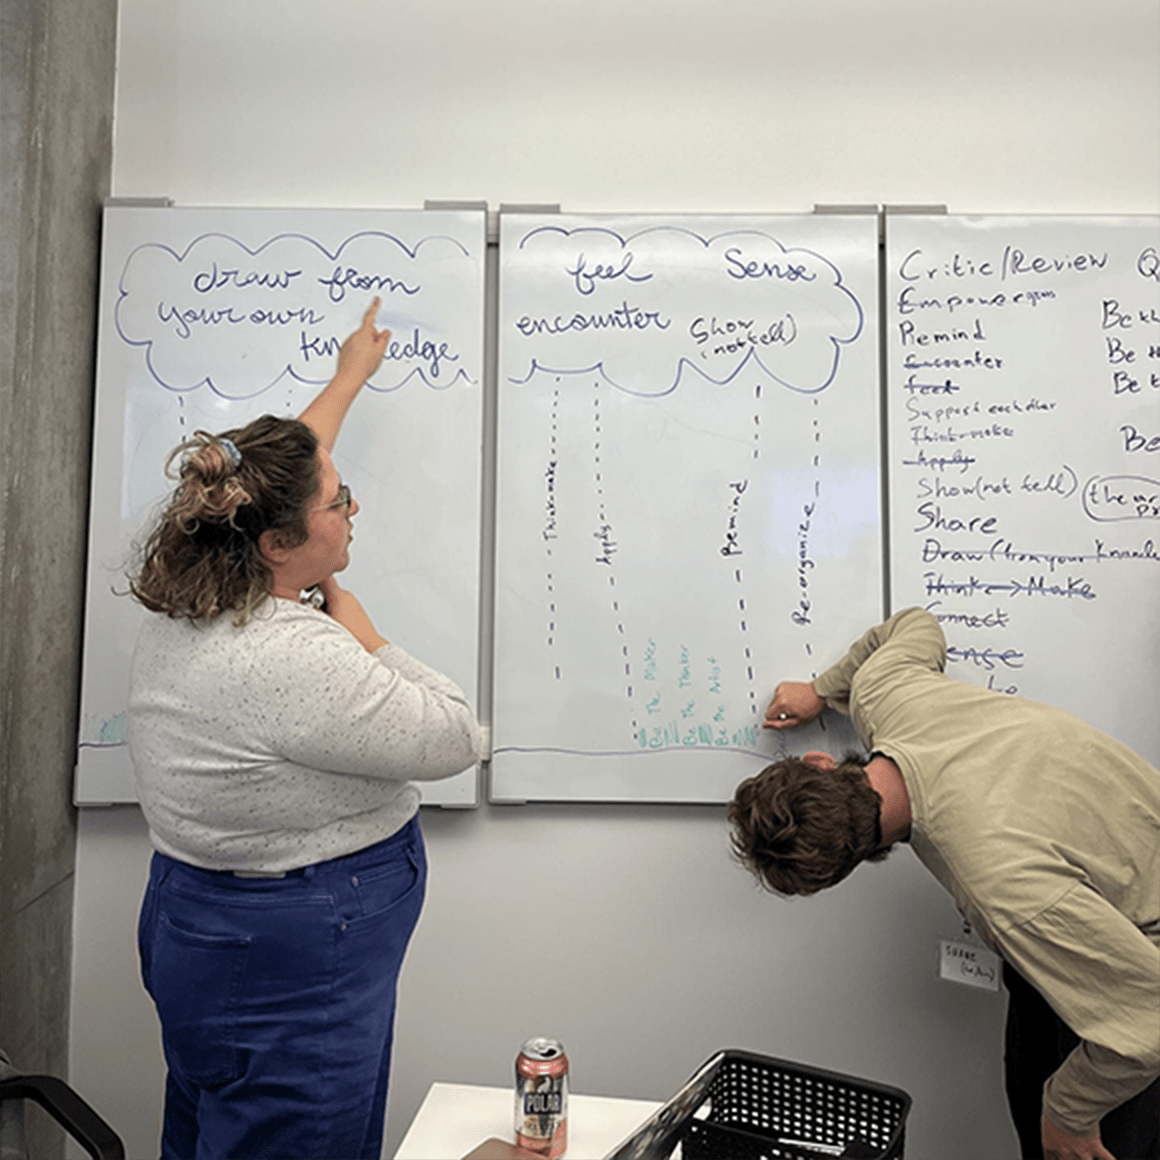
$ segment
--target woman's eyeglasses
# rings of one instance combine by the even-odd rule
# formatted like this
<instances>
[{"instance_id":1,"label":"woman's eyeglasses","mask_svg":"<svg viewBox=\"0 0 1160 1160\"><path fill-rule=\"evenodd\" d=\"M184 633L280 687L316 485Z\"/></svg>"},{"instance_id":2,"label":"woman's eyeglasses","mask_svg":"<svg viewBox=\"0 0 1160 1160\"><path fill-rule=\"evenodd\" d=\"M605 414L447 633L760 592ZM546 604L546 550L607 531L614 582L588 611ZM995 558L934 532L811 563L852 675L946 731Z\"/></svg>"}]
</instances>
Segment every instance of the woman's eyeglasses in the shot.
<instances>
[{"instance_id":1,"label":"woman's eyeglasses","mask_svg":"<svg viewBox=\"0 0 1160 1160\"><path fill-rule=\"evenodd\" d=\"M344 483L340 483L336 499L330 503L320 506L319 510L329 510L335 508L343 508L349 513L353 498L350 487Z\"/></svg>"}]
</instances>

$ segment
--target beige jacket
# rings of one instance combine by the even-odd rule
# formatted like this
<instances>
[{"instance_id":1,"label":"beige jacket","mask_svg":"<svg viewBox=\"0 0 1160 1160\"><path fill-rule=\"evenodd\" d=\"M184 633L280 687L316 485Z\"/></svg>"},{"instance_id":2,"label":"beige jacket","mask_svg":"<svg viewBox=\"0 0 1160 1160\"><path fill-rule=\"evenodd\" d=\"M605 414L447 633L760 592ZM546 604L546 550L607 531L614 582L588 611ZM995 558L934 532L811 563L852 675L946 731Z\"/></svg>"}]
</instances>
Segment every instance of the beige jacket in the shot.
<instances>
[{"instance_id":1,"label":"beige jacket","mask_svg":"<svg viewBox=\"0 0 1160 1160\"><path fill-rule=\"evenodd\" d=\"M946 641L935 617L918 608L905 610L867 633L813 685L830 706L850 715L867 749L882 751L898 765L909 793L912 815L911 846L982 938L1033 984L1082 1041L1045 1086L1045 1110L1058 1127L1077 1135L1091 1131L1103 1115L1147 1086L1160 1072L1160 772L1120 743L1058 709L952 680L945 675Z\"/></svg>"}]
</instances>

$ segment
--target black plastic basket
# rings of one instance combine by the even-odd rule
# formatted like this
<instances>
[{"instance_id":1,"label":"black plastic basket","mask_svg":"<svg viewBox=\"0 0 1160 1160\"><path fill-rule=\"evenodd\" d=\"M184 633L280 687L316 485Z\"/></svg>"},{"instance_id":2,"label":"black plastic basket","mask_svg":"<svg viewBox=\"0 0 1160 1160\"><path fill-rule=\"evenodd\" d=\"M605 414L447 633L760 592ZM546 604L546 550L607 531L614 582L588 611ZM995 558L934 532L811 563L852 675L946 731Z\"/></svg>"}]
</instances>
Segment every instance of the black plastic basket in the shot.
<instances>
[{"instance_id":1,"label":"black plastic basket","mask_svg":"<svg viewBox=\"0 0 1160 1160\"><path fill-rule=\"evenodd\" d=\"M857 1078L753 1053L733 1050L726 1052L705 1101L708 1106L707 1118L691 1120L682 1138L683 1160L817 1160L825 1156L880 1160L902 1160L906 1121L912 1100L903 1090Z\"/></svg>"}]
</instances>

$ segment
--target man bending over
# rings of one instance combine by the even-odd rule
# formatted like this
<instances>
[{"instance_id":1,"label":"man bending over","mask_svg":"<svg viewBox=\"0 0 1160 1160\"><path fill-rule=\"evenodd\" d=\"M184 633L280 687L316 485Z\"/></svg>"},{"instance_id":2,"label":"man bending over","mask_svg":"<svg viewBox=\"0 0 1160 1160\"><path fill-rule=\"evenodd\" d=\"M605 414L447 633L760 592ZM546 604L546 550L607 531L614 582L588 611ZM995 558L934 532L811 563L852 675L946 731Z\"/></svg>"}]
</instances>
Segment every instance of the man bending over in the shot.
<instances>
[{"instance_id":1,"label":"man bending over","mask_svg":"<svg viewBox=\"0 0 1160 1160\"><path fill-rule=\"evenodd\" d=\"M1059 1160L1148 1160L1160 1150L1160 772L1120 743L1059 709L952 680L945 675L946 643L935 617L915 607L866 632L841 661L812 683L780 683L764 721L771 729L791 728L813 720L828 706L850 716L871 757L838 762L826 752L778 761L739 786L729 809L734 851L768 889L778 894L811 894L840 882L863 860L880 860L894 843L905 840L947 890L974 931L1003 958L1008 993L1006 1091L1024 1155Z\"/></svg>"}]
</instances>

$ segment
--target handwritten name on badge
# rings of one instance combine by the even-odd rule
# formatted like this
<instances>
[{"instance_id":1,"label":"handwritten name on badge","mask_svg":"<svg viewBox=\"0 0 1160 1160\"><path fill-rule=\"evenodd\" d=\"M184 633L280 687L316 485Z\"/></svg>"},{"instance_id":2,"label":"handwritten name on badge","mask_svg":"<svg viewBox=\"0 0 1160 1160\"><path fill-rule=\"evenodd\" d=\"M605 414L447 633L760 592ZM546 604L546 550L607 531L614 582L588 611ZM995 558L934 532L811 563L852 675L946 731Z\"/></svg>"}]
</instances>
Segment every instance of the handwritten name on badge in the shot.
<instances>
[{"instance_id":1,"label":"handwritten name on badge","mask_svg":"<svg viewBox=\"0 0 1160 1160\"><path fill-rule=\"evenodd\" d=\"M970 943L948 940L939 940L939 978L948 981L997 992L1000 986L1000 962L998 956L983 947Z\"/></svg>"}]
</instances>

